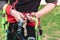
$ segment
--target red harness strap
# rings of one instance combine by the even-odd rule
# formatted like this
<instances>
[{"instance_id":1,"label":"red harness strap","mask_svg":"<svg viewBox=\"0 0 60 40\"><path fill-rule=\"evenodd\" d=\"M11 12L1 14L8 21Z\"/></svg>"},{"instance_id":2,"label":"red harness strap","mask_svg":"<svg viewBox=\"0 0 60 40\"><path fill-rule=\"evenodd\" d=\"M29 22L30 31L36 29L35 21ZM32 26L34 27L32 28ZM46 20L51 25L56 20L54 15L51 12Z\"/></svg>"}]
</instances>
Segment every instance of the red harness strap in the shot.
<instances>
[{"instance_id":1,"label":"red harness strap","mask_svg":"<svg viewBox=\"0 0 60 40\"><path fill-rule=\"evenodd\" d=\"M15 9L15 7L19 0L17 0L12 4L11 8L14 9Z\"/></svg>"},{"instance_id":2,"label":"red harness strap","mask_svg":"<svg viewBox=\"0 0 60 40\"><path fill-rule=\"evenodd\" d=\"M20 0L16 0L12 5L14 5L15 6L18 2Z\"/></svg>"}]
</instances>

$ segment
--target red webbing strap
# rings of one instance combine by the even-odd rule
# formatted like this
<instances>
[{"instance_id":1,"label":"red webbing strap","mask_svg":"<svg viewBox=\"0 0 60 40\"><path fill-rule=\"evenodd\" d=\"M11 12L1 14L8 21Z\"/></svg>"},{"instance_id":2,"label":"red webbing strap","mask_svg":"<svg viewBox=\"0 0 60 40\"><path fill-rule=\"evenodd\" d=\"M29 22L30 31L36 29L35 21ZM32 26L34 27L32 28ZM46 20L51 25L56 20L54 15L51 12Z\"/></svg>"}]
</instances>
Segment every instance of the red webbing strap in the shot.
<instances>
[{"instance_id":1,"label":"red webbing strap","mask_svg":"<svg viewBox=\"0 0 60 40\"><path fill-rule=\"evenodd\" d=\"M12 8L15 9L15 7L19 0L17 0L12 4Z\"/></svg>"}]
</instances>

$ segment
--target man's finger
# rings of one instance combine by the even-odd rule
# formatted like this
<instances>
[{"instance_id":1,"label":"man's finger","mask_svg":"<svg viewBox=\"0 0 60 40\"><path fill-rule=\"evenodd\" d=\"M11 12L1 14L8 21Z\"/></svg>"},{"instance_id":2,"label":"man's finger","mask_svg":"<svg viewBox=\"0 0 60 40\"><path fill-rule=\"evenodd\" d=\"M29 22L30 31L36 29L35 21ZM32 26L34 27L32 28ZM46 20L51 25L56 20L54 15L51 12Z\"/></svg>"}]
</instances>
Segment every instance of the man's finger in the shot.
<instances>
[{"instance_id":1,"label":"man's finger","mask_svg":"<svg viewBox=\"0 0 60 40\"><path fill-rule=\"evenodd\" d=\"M35 16L35 12L32 12L31 15L34 16Z\"/></svg>"}]
</instances>

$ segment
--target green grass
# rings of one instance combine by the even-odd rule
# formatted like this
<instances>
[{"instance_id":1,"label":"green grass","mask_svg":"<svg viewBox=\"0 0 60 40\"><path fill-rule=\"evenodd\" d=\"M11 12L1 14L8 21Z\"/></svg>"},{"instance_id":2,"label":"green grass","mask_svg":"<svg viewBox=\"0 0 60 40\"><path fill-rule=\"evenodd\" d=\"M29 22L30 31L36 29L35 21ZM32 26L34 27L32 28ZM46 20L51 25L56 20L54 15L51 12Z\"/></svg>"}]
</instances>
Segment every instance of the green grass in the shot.
<instances>
[{"instance_id":1,"label":"green grass","mask_svg":"<svg viewBox=\"0 0 60 40\"><path fill-rule=\"evenodd\" d=\"M44 39L46 35L47 36L46 40L58 40L59 39L60 40L60 6L58 6L54 9L48 14L42 17L41 18L41 24L43 31L43 37Z\"/></svg>"},{"instance_id":2,"label":"green grass","mask_svg":"<svg viewBox=\"0 0 60 40\"><path fill-rule=\"evenodd\" d=\"M2 11L0 11L0 28L1 26L2 16L1 18Z\"/></svg>"},{"instance_id":3,"label":"green grass","mask_svg":"<svg viewBox=\"0 0 60 40\"><path fill-rule=\"evenodd\" d=\"M60 6L58 6L52 10L49 14L47 14L45 16L41 17L41 26L42 26L42 30L43 30L43 35L42 35L42 38L43 40L60 40ZM4 40L4 32L2 32L2 30L0 30L0 40ZM0 29L1 29L1 14L0 14ZM39 11L43 6L39 7ZM0 12L1 13L1 12Z\"/></svg>"}]
</instances>

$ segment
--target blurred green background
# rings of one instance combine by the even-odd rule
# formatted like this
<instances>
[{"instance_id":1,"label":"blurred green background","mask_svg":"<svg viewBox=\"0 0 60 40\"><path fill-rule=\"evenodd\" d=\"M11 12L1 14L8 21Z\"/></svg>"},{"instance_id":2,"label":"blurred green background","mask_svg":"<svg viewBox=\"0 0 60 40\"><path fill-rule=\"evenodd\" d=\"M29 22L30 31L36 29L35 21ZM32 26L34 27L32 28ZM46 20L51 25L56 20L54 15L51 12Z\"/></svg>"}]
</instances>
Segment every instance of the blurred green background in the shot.
<instances>
[{"instance_id":1,"label":"blurred green background","mask_svg":"<svg viewBox=\"0 0 60 40\"><path fill-rule=\"evenodd\" d=\"M55 6L57 7L53 9L50 13L45 15L41 17L41 26L43 31L42 40L60 40L60 6L58 5L59 6ZM4 35L4 31L3 33L1 26L2 28L1 24L2 23L1 20L2 22L1 14L2 12L0 10L0 40L4 40L5 36ZM39 9L40 10L43 6L40 6Z\"/></svg>"}]
</instances>

